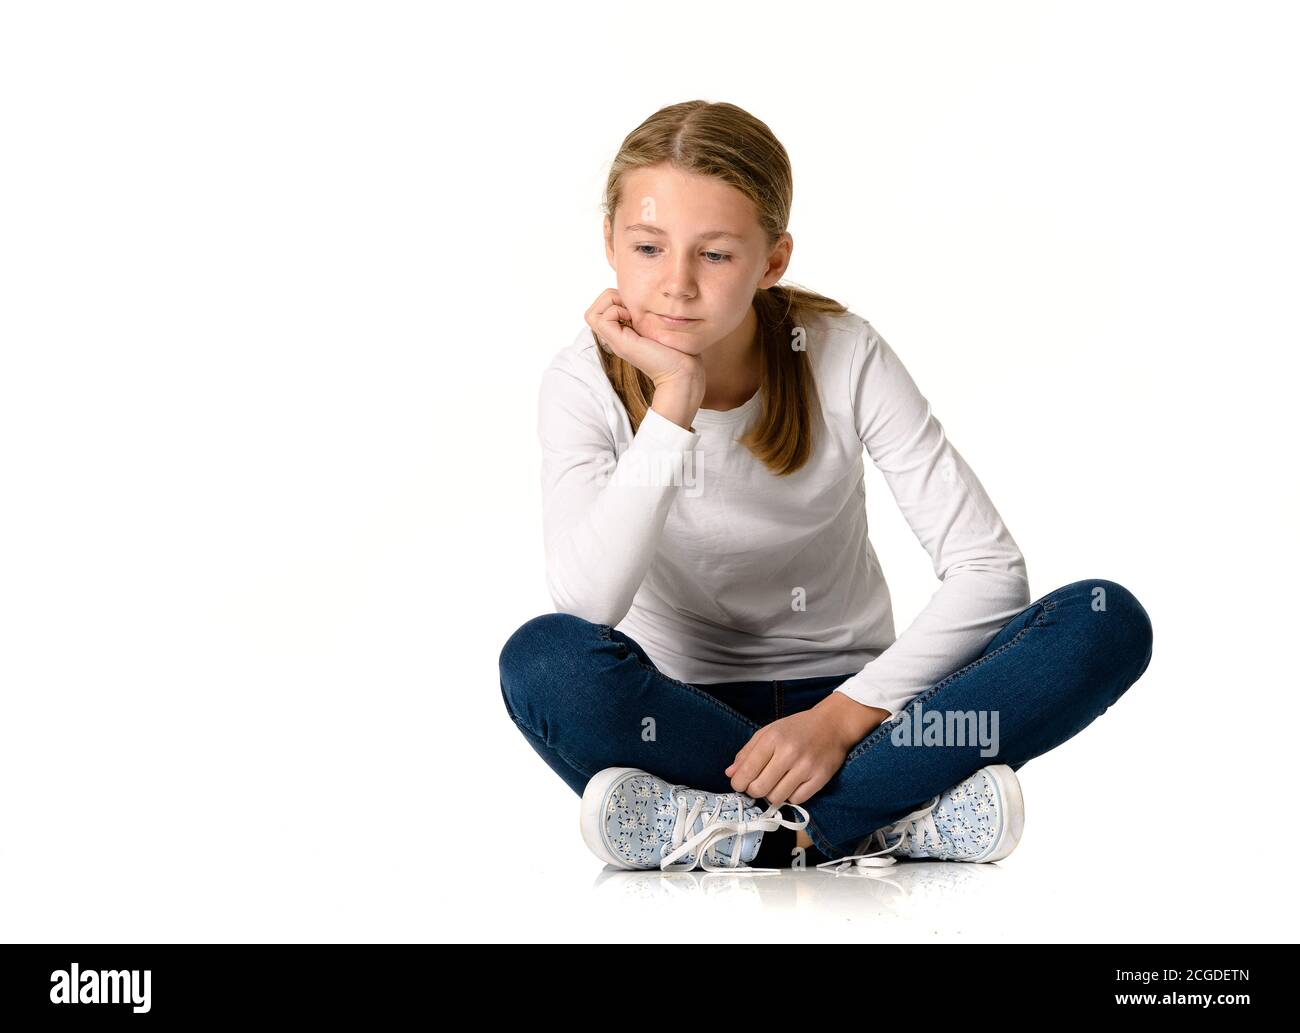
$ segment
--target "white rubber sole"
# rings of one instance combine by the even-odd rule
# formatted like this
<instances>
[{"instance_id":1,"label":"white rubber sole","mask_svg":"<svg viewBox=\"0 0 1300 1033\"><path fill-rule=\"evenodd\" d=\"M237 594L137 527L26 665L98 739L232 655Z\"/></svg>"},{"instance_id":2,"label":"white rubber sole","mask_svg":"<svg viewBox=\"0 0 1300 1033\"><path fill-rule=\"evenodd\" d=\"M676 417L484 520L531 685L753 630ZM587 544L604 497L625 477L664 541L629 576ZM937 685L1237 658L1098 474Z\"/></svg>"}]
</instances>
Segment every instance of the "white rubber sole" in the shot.
<instances>
[{"instance_id":1,"label":"white rubber sole","mask_svg":"<svg viewBox=\"0 0 1300 1033\"><path fill-rule=\"evenodd\" d=\"M979 859L980 863L994 862L1003 859L1013 851L1020 840L1024 825L1024 805L1022 792L1016 773L1009 765L995 764L983 769L992 780L999 795L999 803L1004 818L1000 835L989 854Z\"/></svg>"},{"instance_id":2,"label":"white rubber sole","mask_svg":"<svg viewBox=\"0 0 1300 1033\"><path fill-rule=\"evenodd\" d=\"M604 844L603 823L607 800L612 789L630 774L638 773L640 769L625 767L610 767L597 772L587 783L581 800L580 825L583 839L591 852L608 864L624 870L642 870L614 857Z\"/></svg>"}]
</instances>

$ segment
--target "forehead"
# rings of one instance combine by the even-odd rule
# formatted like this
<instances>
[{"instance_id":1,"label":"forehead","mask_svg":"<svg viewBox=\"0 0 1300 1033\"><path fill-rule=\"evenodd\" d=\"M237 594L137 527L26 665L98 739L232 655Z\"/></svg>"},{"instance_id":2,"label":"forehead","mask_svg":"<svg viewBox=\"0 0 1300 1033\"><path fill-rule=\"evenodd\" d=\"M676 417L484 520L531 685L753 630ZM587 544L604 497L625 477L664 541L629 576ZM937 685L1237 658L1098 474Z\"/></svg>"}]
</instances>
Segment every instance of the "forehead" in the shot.
<instances>
[{"instance_id":1,"label":"forehead","mask_svg":"<svg viewBox=\"0 0 1300 1033\"><path fill-rule=\"evenodd\" d=\"M635 169L625 177L617 215L619 231L630 223L651 224L661 227L666 233L686 235L721 230L742 237L754 236L759 228L753 203L740 191L716 178L682 171L668 166Z\"/></svg>"}]
</instances>

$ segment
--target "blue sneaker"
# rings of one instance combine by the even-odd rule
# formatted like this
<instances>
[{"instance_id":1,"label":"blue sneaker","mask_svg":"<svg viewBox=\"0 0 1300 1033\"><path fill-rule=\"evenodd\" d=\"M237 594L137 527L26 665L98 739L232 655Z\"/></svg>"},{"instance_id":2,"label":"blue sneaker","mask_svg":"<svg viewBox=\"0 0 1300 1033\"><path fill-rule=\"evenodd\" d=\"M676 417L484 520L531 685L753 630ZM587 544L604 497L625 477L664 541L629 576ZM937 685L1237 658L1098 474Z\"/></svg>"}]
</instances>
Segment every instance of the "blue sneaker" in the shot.
<instances>
[{"instance_id":1,"label":"blue sneaker","mask_svg":"<svg viewBox=\"0 0 1300 1033\"><path fill-rule=\"evenodd\" d=\"M828 861L816 866L839 871L853 866L882 867L894 864L897 856L983 863L1001 860L1010 854L1019 842L1024 825L1024 806L1020 786L1014 770L1006 764L994 764L983 768L891 825L875 831L857 846L859 851L870 851Z\"/></svg>"},{"instance_id":2,"label":"blue sneaker","mask_svg":"<svg viewBox=\"0 0 1300 1033\"><path fill-rule=\"evenodd\" d=\"M600 859L619 868L690 872L698 864L703 870L753 873L782 871L775 868L757 868L747 865L756 857L763 833L781 828L802 830L811 819L807 811L796 805L788 805L802 814L802 820L789 821L781 816L780 807L762 807L750 796L736 792L715 794L670 783L640 769L613 766L596 773L586 785L581 804L581 831L588 848Z\"/></svg>"}]
</instances>

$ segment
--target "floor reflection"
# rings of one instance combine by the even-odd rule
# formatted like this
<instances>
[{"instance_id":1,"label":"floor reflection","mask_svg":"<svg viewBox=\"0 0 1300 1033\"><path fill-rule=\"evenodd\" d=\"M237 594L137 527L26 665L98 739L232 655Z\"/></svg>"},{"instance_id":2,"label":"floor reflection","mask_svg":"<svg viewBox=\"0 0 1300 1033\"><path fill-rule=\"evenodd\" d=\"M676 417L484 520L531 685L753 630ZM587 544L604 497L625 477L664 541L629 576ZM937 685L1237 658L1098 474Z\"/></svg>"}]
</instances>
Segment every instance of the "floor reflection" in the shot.
<instances>
[{"instance_id":1,"label":"floor reflection","mask_svg":"<svg viewBox=\"0 0 1300 1033\"><path fill-rule=\"evenodd\" d=\"M781 871L748 875L723 872L686 872L632 871L605 866L595 878L591 889L603 899L641 900L658 902L688 898L752 899L758 906L779 910L813 908L843 914L847 912L877 913L883 911L906 915L932 906L978 896L1005 873L998 865L900 859L896 864L882 868L849 867L836 872L814 869Z\"/></svg>"}]
</instances>

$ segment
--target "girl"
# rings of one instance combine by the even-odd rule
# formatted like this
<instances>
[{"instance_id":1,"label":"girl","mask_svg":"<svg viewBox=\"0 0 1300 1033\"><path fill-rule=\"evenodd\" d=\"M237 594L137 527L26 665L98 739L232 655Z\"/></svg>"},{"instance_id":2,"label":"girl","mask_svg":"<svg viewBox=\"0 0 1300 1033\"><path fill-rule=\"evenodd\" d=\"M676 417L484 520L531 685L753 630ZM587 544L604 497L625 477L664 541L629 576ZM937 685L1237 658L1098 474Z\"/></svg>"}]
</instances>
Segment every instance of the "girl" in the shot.
<instances>
[{"instance_id":1,"label":"girl","mask_svg":"<svg viewBox=\"0 0 1300 1033\"><path fill-rule=\"evenodd\" d=\"M1135 595L1113 580L1092 579L1063 586L1031 603L1024 559L998 512L893 350L869 322L829 298L780 282L791 258L792 175L786 151L764 123L732 104L691 101L659 110L626 137L609 173L603 209L606 256L618 280L586 311L587 328L545 368L539 398L546 575L557 612L533 618L513 633L499 655L503 699L512 720L549 767L581 796L581 833L595 856L617 867L757 871L803 866L888 865L898 856L988 862L1007 856L1020 839L1024 810L1016 770L1086 728L1143 674L1151 658L1152 624ZM943 583L902 636L894 633L890 594L867 531L862 451L866 447Z\"/></svg>"}]
</instances>

